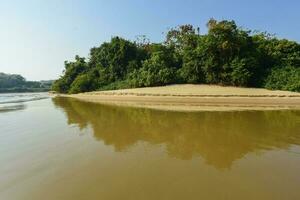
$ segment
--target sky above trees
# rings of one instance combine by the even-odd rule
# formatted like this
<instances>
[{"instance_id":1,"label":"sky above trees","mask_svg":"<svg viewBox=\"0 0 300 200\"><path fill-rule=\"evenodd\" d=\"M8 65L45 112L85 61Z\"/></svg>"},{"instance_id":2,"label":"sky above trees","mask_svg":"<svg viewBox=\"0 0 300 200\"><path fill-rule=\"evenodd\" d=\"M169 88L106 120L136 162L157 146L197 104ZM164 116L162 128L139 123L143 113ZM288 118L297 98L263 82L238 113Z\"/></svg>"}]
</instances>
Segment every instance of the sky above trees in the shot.
<instances>
[{"instance_id":1,"label":"sky above trees","mask_svg":"<svg viewBox=\"0 0 300 200\"><path fill-rule=\"evenodd\" d=\"M296 0L283 1L277 0L267 0L263 1L257 0L248 1L228 0L186 0L182 1L168 0L164 1L156 0L132 0L122 1L112 0L108 1L104 0L55 0L51 1L33 0L24 1L18 0L0 1L0 53L1 57L0 72L21 74L26 78L30 80L53 79L58 78L64 67L64 61L73 59L76 54L88 56L90 47L96 46L116 35L133 40L139 35L147 35L151 41L158 42L163 40L168 29L181 24L190 24L200 27L200 32L205 33L207 30L205 25L209 18L213 17L220 20L225 19L232 19L245 28L260 30L275 34L280 38L286 38L300 42L300 14L298 10L300 6L300 2Z\"/></svg>"}]
</instances>

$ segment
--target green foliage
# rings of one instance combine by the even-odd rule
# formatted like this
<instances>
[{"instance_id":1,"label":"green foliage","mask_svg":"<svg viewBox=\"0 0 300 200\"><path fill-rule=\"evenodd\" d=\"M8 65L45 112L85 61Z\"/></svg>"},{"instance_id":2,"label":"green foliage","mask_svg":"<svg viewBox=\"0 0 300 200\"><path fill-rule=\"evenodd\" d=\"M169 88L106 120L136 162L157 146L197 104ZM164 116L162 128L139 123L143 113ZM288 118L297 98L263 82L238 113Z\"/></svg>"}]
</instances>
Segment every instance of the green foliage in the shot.
<instances>
[{"instance_id":1,"label":"green foliage","mask_svg":"<svg viewBox=\"0 0 300 200\"><path fill-rule=\"evenodd\" d=\"M174 83L176 82L176 78L175 74L176 70L176 63L174 63L174 59L172 57L172 53L168 48L164 48L160 50L152 53L152 55L150 59L144 61L141 68L134 71L130 74L128 78L130 82L133 87L139 87L156 86L169 84Z\"/></svg>"},{"instance_id":2,"label":"green foliage","mask_svg":"<svg viewBox=\"0 0 300 200\"><path fill-rule=\"evenodd\" d=\"M158 86L176 83L200 83L252 87L266 87L272 89L299 91L300 45L296 42L277 38L265 33L258 33L254 34L237 26L235 22L226 20L220 21L210 19L207 25L209 33L201 35L199 28L195 28L191 25L182 25L169 30L166 35L166 40L162 43L150 43L146 36L141 36L135 43L119 37L115 37L99 46L91 49L88 61L76 55L75 62L65 62L65 70L63 76L53 84L52 89L62 93L76 93L97 90L103 90L136 87Z\"/></svg>"},{"instance_id":3,"label":"green foliage","mask_svg":"<svg viewBox=\"0 0 300 200\"><path fill-rule=\"evenodd\" d=\"M87 74L82 74L78 76L77 76L75 80L72 83L70 88L69 93L74 94L72 93L86 92L91 90L96 87L94 87L94 83L92 77Z\"/></svg>"},{"instance_id":4,"label":"green foliage","mask_svg":"<svg viewBox=\"0 0 300 200\"><path fill-rule=\"evenodd\" d=\"M82 58L76 55L75 57L75 61L73 62L71 62L65 61L65 68L64 75L59 79L55 81L51 89L60 93L68 93L74 80L80 75L88 70L87 65L86 61L85 63L85 58ZM76 92L80 92L79 90Z\"/></svg>"},{"instance_id":5,"label":"green foliage","mask_svg":"<svg viewBox=\"0 0 300 200\"><path fill-rule=\"evenodd\" d=\"M21 92L40 92L49 91L52 83L52 81L26 81L25 78L20 75L14 74L10 74L0 73L0 93L4 93Z\"/></svg>"},{"instance_id":6,"label":"green foliage","mask_svg":"<svg viewBox=\"0 0 300 200\"><path fill-rule=\"evenodd\" d=\"M113 82L107 85L100 87L99 90L111 90L122 89L129 88L130 86L130 82L129 84L128 80L122 80L124 81L119 81Z\"/></svg>"},{"instance_id":7,"label":"green foliage","mask_svg":"<svg viewBox=\"0 0 300 200\"><path fill-rule=\"evenodd\" d=\"M283 90L296 91L300 91L300 68L290 67L285 67L283 68L278 68L272 69L272 70L269 76L267 77L265 87L269 89Z\"/></svg>"},{"instance_id":8,"label":"green foliage","mask_svg":"<svg viewBox=\"0 0 300 200\"><path fill-rule=\"evenodd\" d=\"M96 47L91 49L89 66L92 68L100 68L98 69L104 68L108 76L106 78L107 84L115 81L124 79L127 73L129 73L133 66L133 61L135 64L134 68L138 68L140 66L141 62L146 56L146 52L135 44L131 42L118 37L113 37L111 42L102 44L100 47L96 48Z\"/></svg>"},{"instance_id":9,"label":"green foliage","mask_svg":"<svg viewBox=\"0 0 300 200\"><path fill-rule=\"evenodd\" d=\"M10 88L22 86L26 82L25 78L20 75L12 74L10 74L0 73L0 88Z\"/></svg>"},{"instance_id":10,"label":"green foliage","mask_svg":"<svg viewBox=\"0 0 300 200\"><path fill-rule=\"evenodd\" d=\"M253 74L251 70L255 65L256 64L254 60L251 60L251 58L245 58L241 59L235 59L231 62L231 66L232 70L230 74L229 80L230 80L229 84L231 85L240 86L245 86L249 85L250 79L251 78Z\"/></svg>"},{"instance_id":11,"label":"green foliage","mask_svg":"<svg viewBox=\"0 0 300 200\"><path fill-rule=\"evenodd\" d=\"M186 50L183 55L183 61L182 68L181 68L178 70L179 76L181 79L181 81L188 83L203 83L205 82L204 65L202 57L201 52L199 53L198 49L194 50L194 49L190 50Z\"/></svg>"}]
</instances>

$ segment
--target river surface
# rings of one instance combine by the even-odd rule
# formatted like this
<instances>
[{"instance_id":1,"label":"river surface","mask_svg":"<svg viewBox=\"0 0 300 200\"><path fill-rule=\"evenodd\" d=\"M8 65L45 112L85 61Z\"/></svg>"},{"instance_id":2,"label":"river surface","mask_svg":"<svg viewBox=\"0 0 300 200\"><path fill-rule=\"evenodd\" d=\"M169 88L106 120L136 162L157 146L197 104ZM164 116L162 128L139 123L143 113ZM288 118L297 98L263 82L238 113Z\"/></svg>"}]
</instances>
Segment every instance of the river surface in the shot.
<instances>
[{"instance_id":1,"label":"river surface","mask_svg":"<svg viewBox=\"0 0 300 200\"><path fill-rule=\"evenodd\" d=\"M3 97L0 112L0 199L7 200L137 200L200 200L255 200L300 200L300 111L254 111L232 112L182 112L160 111L148 109L121 107L88 103L66 98L36 98L26 101L16 101L12 98L4 103Z\"/></svg>"}]
</instances>

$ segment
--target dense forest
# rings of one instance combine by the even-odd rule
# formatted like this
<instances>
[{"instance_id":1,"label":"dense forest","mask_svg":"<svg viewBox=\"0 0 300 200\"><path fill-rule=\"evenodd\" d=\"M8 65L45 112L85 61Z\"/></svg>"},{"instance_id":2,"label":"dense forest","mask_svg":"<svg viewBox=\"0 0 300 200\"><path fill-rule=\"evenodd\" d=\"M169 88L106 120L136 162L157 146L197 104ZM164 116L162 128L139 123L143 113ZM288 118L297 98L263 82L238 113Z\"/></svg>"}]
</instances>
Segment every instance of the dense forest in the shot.
<instances>
[{"instance_id":1,"label":"dense forest","mask_svg":"<svg viewBox=\"0 0 300 200\"><path fill-rule=\"evenodd\" d=\"M0 93L19 92L40 92L49 91L53 82L54 81L26 81L26 79L20 75L14 74L10 74L0 73Z\"/></svg>"},{"instance_id":2,"label":"dense forest","mask_svg":"<svg viewBox=\"0 0 300 200\"><path fill-rule=\"evenodd\" d=\"M75 61L65 61L65 69L62 76L52 85L52 90L62 93L76 93L89 91L138 87L157 86L178 83L216 84L223 85L249 87L260 87L272 89L295 91L300 91L300 45L296 42L278 38L267 33L248 30L238 27L235 22L226 20L220 21L210 19L207 24L208 30L207 34L200 34L200 30L190 25L182 25L169 30L166 34L166 40L161 43L152 43L143 35L133 42L119 37L113 37L110 42L106 42L99 46L91 49L88 59L79 56L75 56Z\"/></svg>"}]
</instances>

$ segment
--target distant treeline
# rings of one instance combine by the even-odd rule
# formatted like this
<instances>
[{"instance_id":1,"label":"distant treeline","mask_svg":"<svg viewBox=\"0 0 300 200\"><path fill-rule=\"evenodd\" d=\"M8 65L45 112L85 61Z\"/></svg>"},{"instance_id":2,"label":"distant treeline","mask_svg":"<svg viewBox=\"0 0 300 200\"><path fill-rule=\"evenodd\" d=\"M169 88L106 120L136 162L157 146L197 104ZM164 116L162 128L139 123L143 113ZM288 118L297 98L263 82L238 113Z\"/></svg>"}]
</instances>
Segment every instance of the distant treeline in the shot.
<instances>
[{"instance_id":1,"label":"distant treeline","mask_svg":"<svg viewBox=\"0 0 300 200\"><path fill-rule=\"evenodd\" d=\"M171 29L167 32L165 41L161 43L150 43L146 37L142 36L133 42L117 37L113 37L110 42L106 42L99 46L92 48L88 59L76 56L74 61L65 61L65 69L63 74L53 85L52 89L61 93L76 93L89 91L137 87L157 86L178 83L194 83L213 84L248 87L261 87L272 89L295 91L300 91L300 45L296 42L277 38L267 33L251 31L238 27L234 21L217 21L212 19L207 22L208 34L200 34L199 28L195 28L191 25L184 25Z\"/></svg>"},{"instance_id":2,"label":"distant treeline","mask_svg":"<svg viewBox=\"0 0 300 200\"><path fill-rule=\"evenodd\" d=\"M42 92L49 91L53 82L54 81L26 81L25 78L20 75L0 73L0 93L4 93L23 92Z\"/></svg>"}]
</instances>

